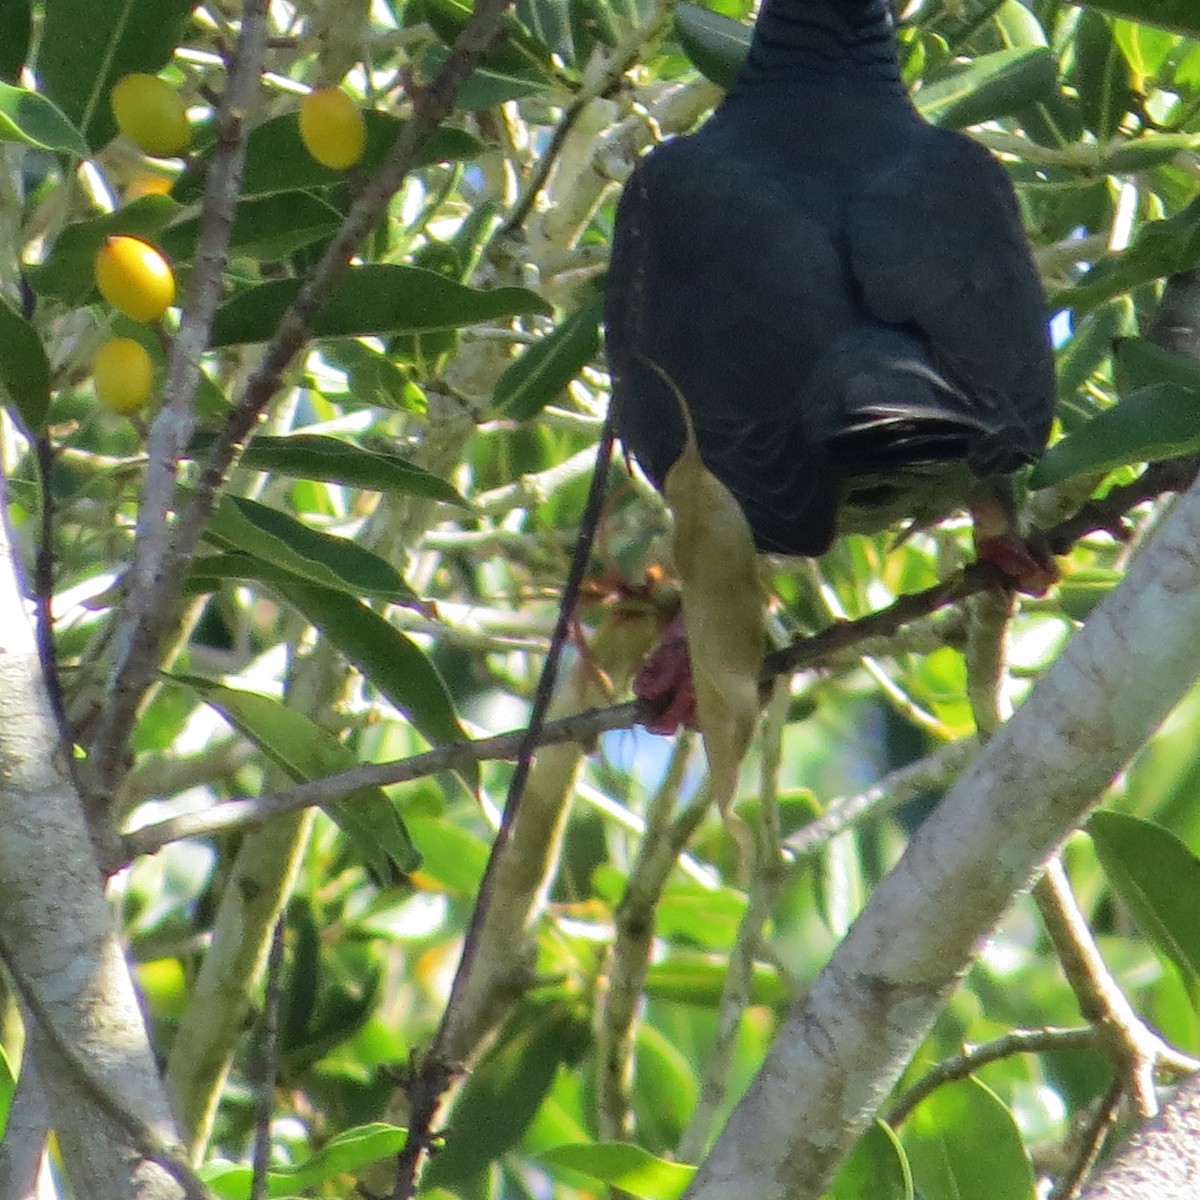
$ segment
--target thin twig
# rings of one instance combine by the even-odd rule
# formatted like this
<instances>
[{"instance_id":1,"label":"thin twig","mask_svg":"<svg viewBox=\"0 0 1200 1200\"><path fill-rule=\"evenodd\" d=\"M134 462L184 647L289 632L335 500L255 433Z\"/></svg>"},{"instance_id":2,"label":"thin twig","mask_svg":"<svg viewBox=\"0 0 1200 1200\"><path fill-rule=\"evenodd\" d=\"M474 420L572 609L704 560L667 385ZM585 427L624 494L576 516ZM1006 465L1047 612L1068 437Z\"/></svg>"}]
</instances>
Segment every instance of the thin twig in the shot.
<instances>
[{"instance_id":1,"label":"thin twig","mask_svg":"<svg viewBox=\"0 0 1200 1200\"><path fill-rule=\"evenodd\" d=\"M458 1027L502 857L505 853L536 749L541 742L555 688L562 649L568 641L582 584L589 564L594 536L602 511L614 441L614 409L612 405L596 449L592 479L580 526L580 532L560 603L557 621L535 694L529 722L520 739L501 823L496 835L467 929L447 1004L431 1046L405 1086L411 1109L407 1145L398 1157L393 1200L408 1200L414 1193L425 1161L432 1148L436 1123L445 1096L459 1068L447 1058L446 1047L459 1044Z\"/></svg>"},{"instance_id":2,"label":"thin twig","mask_svg":"<svg viewBox=\"0 0 1200 1200\"><path fill-rule=\"evenodd\" d=\"M97 792L111 791L121 769L121 759L143 695L155 679L164 642L176 619L184 574L196 550L227 473L279 385L284 371L310 338L313 320L348 270L356 249L384 215L391 199L412 169L418 144L450 114L458 88L494 43L503 17L513 0L477 0L472 16L467 20L442 68L428 85L413 89L412 114L374 177L365 184L322 256L281 318L223 427L211 445L199 475L154 571L133 571L131 578L138 608L122 620L122 633L108 701L92 748L104 766ZM242 66L241 49L235 71ZM214 187L210 170L209 191Z\"/></svg>"},{"instance_id":3,"label":"thin twig","mask_svg":"<svg viewBox=\"0 0 1200 1200\"><path fill-rule=\"evenodd\" d=\"M1032 892L1059 960L1084 1017L1091 1022L1102 1037L1125 1088L1129 1091L1142 1118L1152 1117L1158 1110L1154 1076L1158 1066L1185 1073L1200 1068L1200 1063L1176 1051L1150 1030L1138 1015L1105 964L1071 888L1060 858L1052 857Z\"/></svg>"},{"instance_id":4,"label":"thin twig","mask_svg":"<svg viewBox=\"0 0 1200 1200\"><path fill-rule=\"evenodd\" d=\"M265 1200L268 1194L271 1141L271 1121L274 1105L274 1093L279 1061L279 1020L283 994L282 974L285 942L285 918L282 914L275 924L267 963L266 986L257 1039L258 1077L256 1081L255 1122L250 1200Z\"/></svg>"},{"instance_id":5,"label":"thin twig","mask_svg":"<svg viewBox=\"0 0 1200 1200\"><path fill-rule=\"evenodd\" d=\"M678 1145L678 1158L684 1162L698 1162L703 1155L719 1111L726 1101L731 1067L743 1016L750 1002L754 965L763 937L763 930L772 913L785 875L778 802L783 733L786 726L790 696L787 687L778 682L768 704L764 730L760 788L761 818L756 825L756 856L749 889L748 902L728 957L728 966L717 1010L716 1032L701 1069L698 1099Z\"/></svg>"},{"instance_id":6,"label":"thin twig","mask_svg":"<svg viewBox=\"0 0 1200 1200\"><path fill-rule=\"evenodd\" d=\"M822 848L834 837L870 817L882 816L930 791L943 790L956 780L979 749L978 741L972 736L942 745L926 757L892 771L861 793L832 800L823 813L789 836L784 843L784 851L800 863Z\"/></svg>"},{"instance_id":7,"label":"thin twig","mask_svg":"<svg viewBox=\"0 0 1200 1200\"><path fill-rule=\"evenodd\" d=\"M893 1104L884 1118L889 1126L898 1127L919 1103L944 1084L967 1078L989 1063L1019 1054L1081 1049L1095 1049L1101 1047L1101 1039L1094 1028L1089 1026L1076 1028L1045 1028L1030 1030L1014 1030L994 1040L971 1048L941 1062L901 1095Z\"/></svg>"},{"instance_id":8,"label":"thin twig","mask_svg":"<svg viewBox=\"0 0 1200 1200\"><path fill-rule=\"evenodd\" d=\"M1118 1076L1112 1080L1083 1132L1077 1152L1071 1165L1056 1182L1047 1200L1075 1200L1098 1158L1109 1133L1115 1125L1125 1089L1125 1081Z\"/></svg>"},{"instance_id":9,"label":"thin twig","mask_svg":"<svg viewBox=\"0 0 1200 1200\"><path fill-rule=\"evenodd\" d=\"M54 464L54 448L48 434L43 432L34 441L39 476L40 517L33 583L36 618L35 629L39 657L52 708L64 746L69 745L70 739L58 663L52 602L54 590L54 510L52 476Z\"/></svg>"},{"instance_id":10,"label":"thin twig","mask_svg":"<svg viewBox=\"0 0 1200 1200\"><path fill-rule=\"evenodd\" d=\"M212 322L218 305L243 171L248 130L247 115L257 95L267 33L267 0L246 0L237 48L218 113L218 142L208 169L193 270L185 297L180 325L169 351L164 405L152 425L132 559L124 580L126 597L118 619L110 692L93 737L81 782L96 837L97 825L126 768L126 746L143 697L155 679L163 645L177 619L185 565L196 545L183 546L172 520L180 460L196 429L195 395L201 377L200 358L209 341Z\"/></svg>"}]
</instances>

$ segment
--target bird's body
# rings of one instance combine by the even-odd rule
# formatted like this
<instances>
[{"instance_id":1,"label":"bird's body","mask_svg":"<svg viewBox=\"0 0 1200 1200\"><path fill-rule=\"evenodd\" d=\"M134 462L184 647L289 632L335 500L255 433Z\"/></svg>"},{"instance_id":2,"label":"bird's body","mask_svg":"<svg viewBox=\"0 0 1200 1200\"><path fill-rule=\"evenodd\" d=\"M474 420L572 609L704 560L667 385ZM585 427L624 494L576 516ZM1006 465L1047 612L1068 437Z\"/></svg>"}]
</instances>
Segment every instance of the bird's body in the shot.
<instances>
[{"instance_id":1,"label":"bird's body","mask_svg":"<svg viewBox=\"0 0 1200 1200\"><path fill-rule=\"evenodd\" d=\"M1049 430L1055 389L1042 292L1024 239L1011 186L1001 165L968 137L928 125L913 108L900 82L887 0L768 0L738 83L698 132L661 145L639 163L619 203L604 317L620 437L651 478L660 485L683 446L684 422L663 371L686 400L705 464L737 496L761 551L820 555L839 532L872 532L904 519L930 521L972 503L978 490L1040 455Z\"/></svg>"}]
</instances>

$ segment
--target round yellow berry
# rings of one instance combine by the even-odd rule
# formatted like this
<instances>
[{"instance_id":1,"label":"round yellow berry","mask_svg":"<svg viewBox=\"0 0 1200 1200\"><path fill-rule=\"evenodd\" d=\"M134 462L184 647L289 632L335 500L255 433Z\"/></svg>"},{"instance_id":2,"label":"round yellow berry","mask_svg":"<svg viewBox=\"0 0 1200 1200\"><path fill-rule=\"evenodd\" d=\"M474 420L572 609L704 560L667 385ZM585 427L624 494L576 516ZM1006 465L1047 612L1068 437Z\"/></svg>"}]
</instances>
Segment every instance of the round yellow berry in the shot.
<instances>
[{"instance_id":1,"label":"round yellow berry","mask_svg":"<svg viewBox=\"0 0 1200 1200\"><path fill-rule=\"evenodd\" d=\"M98 252L95 261L95 280L104 299L131 319L143 322L158 321L175 299L175 278L169 263L156 248L137 238L123 235L109 237Z\"/></svg>"},{"instance_id":2,"label":"round yellow berry","mask_svg":"<svg viewBox=\"0 0 1200 1200\"><path fill-rule=\"evenodd\" d=\"M173 180L164 176L141 173L133 177L126 185L124 189L124 202L129 203L148 195L165 195L169 194L173 185Z\"/></svg>"},{"instance_id":3,"label":"round yellow berry","mask_svg":"<svg viewBox=\"0 0 1200 1200\"><path fill-rule=\"evenodd\" d=\"M143 73L135 73L123 76L112 88L110 99L113 113L119 130L141 150L150 155L162 157L180 155L188 149L190 131L183 101L172 85L157 76Z\"/></svg>"},{"instance_id":4,"label":"round yellow berry","mask_svg":"<svg viewBox=\"0 0 1200 1200\"><path fill-rule=\"evenodd\" d=\"M141 411L150 396L153 384L153 365L149 354L138 341L128 338L113 338L104 343L98 350L93 363L93 380L98 400L106 408L119 415L131 416Z\"/></svg>"},{"instance_id":5,"label":"round yellow berry","mask_svg":"<svg viewBox=\"0 0 1200 1200\"><path fill-rule=\"evenodd\" d=\"M299 120L301 138L307 151L316 161L333 170L343 170L354 165L362 158L366 140L366 124L362 113L347 94L337 87L329 86L315 89L303 98L300 105Z\"/></svg>"}]
</instances>

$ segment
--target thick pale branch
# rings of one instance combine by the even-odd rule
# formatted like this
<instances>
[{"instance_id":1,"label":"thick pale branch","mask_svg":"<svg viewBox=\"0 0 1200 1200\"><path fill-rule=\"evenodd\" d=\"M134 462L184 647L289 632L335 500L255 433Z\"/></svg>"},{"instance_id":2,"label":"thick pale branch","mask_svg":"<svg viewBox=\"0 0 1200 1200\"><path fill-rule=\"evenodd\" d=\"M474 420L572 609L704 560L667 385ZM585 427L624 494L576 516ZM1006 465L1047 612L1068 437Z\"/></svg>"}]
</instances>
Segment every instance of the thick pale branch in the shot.
<instances>
[{"instance_id":1,"label":"thick pale branch","mask_svg":"<svg viewBox=\"0 0 1200 1200\"><path fill-rule=\"evenodd\" d=\"M1015 894L1028 887L1047 855L1074 828L1124 765L1200 675L1200 647L1192 634L1200 617L1200 488L1192 486L1143 550L1136 569L1106 598L1010 722L999 730L913 840L897 868L885 879L806 997L789 1015L762 1069L688 1191L695 1200L723 1200L751 1193L763 1200L816 1198L933 1021L941 1004Z\"/></svg>"}]
</instances>

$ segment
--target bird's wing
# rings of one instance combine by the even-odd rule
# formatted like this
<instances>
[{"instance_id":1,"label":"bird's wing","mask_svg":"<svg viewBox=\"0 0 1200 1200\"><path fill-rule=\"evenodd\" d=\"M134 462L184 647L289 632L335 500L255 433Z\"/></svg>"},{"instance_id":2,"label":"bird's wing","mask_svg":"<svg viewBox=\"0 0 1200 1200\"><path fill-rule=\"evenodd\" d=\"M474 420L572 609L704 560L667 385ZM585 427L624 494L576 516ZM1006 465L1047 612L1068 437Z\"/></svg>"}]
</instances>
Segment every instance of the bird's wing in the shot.
<instances>
[{"instance_id":1,"label":"bird's wing","mask_svg":"<svg viewBox=\"0 0 1200 1200\"><path fill-rule=\"evenodd\" d=\"M838 487L828 480L799 399L802 381L831 339L855 323L854 301L845 261L829 225L799 199L794 186L740 160L701 135L665 144L640 164L621 201L607 291L605 320L621 438L658 483L682 448L683 433L676 398L646 362L651 360L669 376L686 400L706 464L740 499L761 548L793 553L820 553L831 539Z\"/></svg>"},{"instance_id":2,"label":"bird's wing","mask_svg":"<svg viewBox=\"0 0 1200 1200\"><path fill-rule=\"evenodd\" d=\"M1011 186L1001 165L982 147L962 135L922 125L920 135L877 168L866 171L864 185L853 193L848 216L850 257L865 305L875 319L896 327L915 329L928 341L933 360L976 415L995 431L994 444L985 448L993 470L1008 470L1041 452L1053 409L1053 366L1047 337L1044 299L1022 231Z\"/></svg>"}]
</instances>

